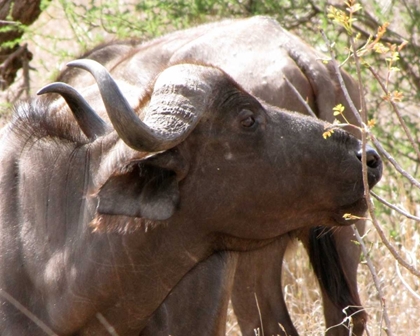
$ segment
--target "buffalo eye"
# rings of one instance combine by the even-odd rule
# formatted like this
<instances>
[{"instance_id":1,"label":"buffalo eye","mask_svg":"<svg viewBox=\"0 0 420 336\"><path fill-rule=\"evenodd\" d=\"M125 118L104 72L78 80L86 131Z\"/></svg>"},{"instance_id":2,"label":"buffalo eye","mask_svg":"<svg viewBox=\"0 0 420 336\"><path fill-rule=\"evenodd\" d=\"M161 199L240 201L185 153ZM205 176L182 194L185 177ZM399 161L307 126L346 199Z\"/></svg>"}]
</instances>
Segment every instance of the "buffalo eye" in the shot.
<instances>
[{"instance_id":1,"label":"buffalo eye","mask_svg":"<svg viewBox=\"0 0 420 336\"><path fill-rule=\"evenodd\" d=\"M240 122L242 127L245 128L252 128L256 123L256 121L254 115L251 111L247 110L242 110L240 113Z\"/></svg>"},{"instance_id":2,"label":"buffalo eye","mask_svg":"<svg viewBox=\"0 0 420 336\"><path fill-rule=\"evenodd\" d=\"M243 127L248 128L253 126L255 122L255 121L254 117L250 116L243 120L242 121L241 123Z\"/></svg>"}]
</instances>

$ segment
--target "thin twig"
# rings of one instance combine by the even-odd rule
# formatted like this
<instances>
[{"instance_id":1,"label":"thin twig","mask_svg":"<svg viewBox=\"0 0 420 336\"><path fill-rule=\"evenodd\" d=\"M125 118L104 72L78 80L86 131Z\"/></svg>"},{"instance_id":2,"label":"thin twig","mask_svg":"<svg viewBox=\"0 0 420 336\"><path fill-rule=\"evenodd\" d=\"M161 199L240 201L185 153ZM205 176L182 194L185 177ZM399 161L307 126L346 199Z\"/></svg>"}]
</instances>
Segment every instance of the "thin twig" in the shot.
<instances>
[{"instance_id":1,"label":"thin twig","mask_svg":"<svg viewBox=\"0 0 420 336\"><path fill-rule=\"evenodd\" d=\"M391 208L401 214L410 219L420 222L420 217L415 216L409 213L390 203L372 191L370 191L370 194L373 196L380 202Z\"/></svg>"},{"instance_id":2,"label":"thin twig","mask_svg":"<svg viewBox=\"0 0 420 336\"><path fill-rule=\"evenodd\" d=\"M376 218L374 211L370 212L370 213L372 221L373 224L381 239L381 240L391 253L393 256L399 263L402 266L412 273L414 275L420 278L420 271L418 270L414 267L406 262L399 254L386 237L379 223ZM369 197L369 201L371 204L371 201Z\"/></svg>"},{"instance_id":3,"label":"thin twig","mask_svg":"<svg viewBox=\"0 0 420 336\"><path fill-rule=\"evenodd\" d=\"M362 137L362 157L363 183L365 191L365 196L369 211L374 216L373 204L369 196L369 187L367 175L366 154L366 133L370 133L365 125L366 119L367 121L365 104L363 95L361 93L361 116L358 112L351 99L345 86L338 66L335 59L335 53L324 32L320 31L329 48L333 65L341 87L346 98L353 113L362 127L361 129ZM386 326L386 331L388 336L392 336L393 335L389 318L387 312L385 303L379 281L377 277L376 272L369 257L365 246L356 228L352 224L352 228L357 239L361 245L375 284L383 309L383 314ZM360 85L362 85L360 70L360 64L357 57L357 54L354 52L355 61ZM356 50L354 44L354 40L350 38L353 51ZM362 93L362 86L360 90Z\"/></svg>"},{"instance_id":4,"label":"thin twig","mask_svg":"<svg viewBox=\"0 0 420 336\"><path fill-rule=\"evenodd\" d=\"M4 298L6 300L27 317L31 320L41 329L47 334L51 336L59 336L42 321L24 306L12 296L8 293L2 289L0 289L0 296Z\"/></svg>"},{"instance_id":5,"label":"thin twig","mask_svg":"<svg viewBox=\"0 0 420 336\"><path fill-rule=\"evenodd\" d=\"M278 322L278 325L279 327L285 335L287 335L287 331L286 330L280 322Z\"/></svg>"},{"instance_id":6,"label":"thin twig","mask_svg":"<svg viewBox=\"0 0 420 336\"><path fill-rule=\"evenodd\" d=\"M30 100L30 74L29 69L30 69L29 65L28 52L25 53L21 55L23 56L21 58L22 62L23 75L24 83L24 88L26 95L26 99ZM27 47L25 43L25 47L26 51L27 51Z\"/></svg>"},{"instance_id":7,"label":"thin twig","mask_svg":"<svg viewBox=\"0 0 420 336\"><path fill-rule=\"evenodd\" d=\"M296 95L299 100L305 107L309 115L315 118L318 118L309 105L305 100L300 93L296 88L288 79L284 74L283 77L288 86L289 86Z\"/></svg>"},{"instance_id":8,"label":"thin twig","mask_svg":"<svg viewBox=\"0 0 420 336\"><path fill-rule=\"evenodd\" d=\"M103 325L110 335L114 336L118 336L118 333L116 332L114 327L109 323L101 313L96 313L96 316L97 318L100 322Z\"/></svg>"},{"instance_id":9,"label":"thin twig","mask_svg":"<svg viewBox=\"0 0 420 336\"><path fill-rule=\"evenodd\" d=\"M353 52L353 57L355 61L356 69L358 80L360 87L359 93L360 95L361 111L360 111L363 124L362 125L367 123L367 110L365 97L363 93L363 84L361 71L360 66L360 62L359 58L357 54L357 49L354 41L353 36L350 36L350 40L351 48ZM365 127L363 132L366 137L366 133L368 129ZM365 145L365 140L363 143L364 147Z\"/></svg>"},{"instance_id":10,"label":"thin twig","mask_svg":"<svg viewBox=\"0 0 420 336\"><path fill-rule=\"evenodd\" d=\"M348 306L341 310L346 315L341 322L337 324L327 328L325 331L327 332L333 329L341 326L345 327L349 331L348 335L353 335L353 324L352 319L353 321L353 316L366 310L362 307L358 306ZM345 311L349 308L359 308L358 310L353 313L349 316L347 316L347 312ZM348 324L348 325L345 324L349 323Z\"/></svg>"},{"instance_id":11,"label":"thin twig","mask_svg":"<svg viewBox=\"0 0 420 336\"><path fill-rule=\"evenodd\" d=\"M18 25L19 23L15 21L0 20L0 24L9 25Z\"/></svg>"},{"instance_id":12,"label":"thin twig","mask_svg":"<svg viewBox=\"0 0 420 336\"><path fill-rule=\"evenodd\" d=\"M400 166L397 162L383 147L373 134L371 134L371 140L374 145L380 154L387 158L387 159L394 167L400 174L410 181L410 183L420 189L420 182L418 181L411 175Z\"/></svg>"},{"instance_id":13,"label":"thin twig","mask_svg":"<svg viewBox=\"0 0 420 336\"><path fill-rule=\"evenodd\" d=\"M376 218L374 210L374 206L368 192L367 192L365 196L368 207L368 210L372 220L372 222L380 237L382 241L394 257L401 265L409 270L413 274L420 277L420 272L417 270L403 259L387 239L379 223ZM362 130L362 137L363 147L362 156L363 178L363 182L365 190L369 191L369 186L368 182L367 173L365 146L366 142L366 133L367 129L365 126ZM360 86L362 84L362 80L360 70L360 64L355 47L354 40L350 35L350 40L354 57L359 79ZM363 121L367 120L366 119L366 106L364 96L361 96L361 101L362 107L361 112ZM420 183L413 178L400 167L398 171L406 177L410 179L412 182L420 187ZM377 148L383 148L377 139L371 134L371 139ZM388 158L392 163L391 159L396 163L389 154ZM386 151L382 150L381 153ZM395 164L394 167L397 168Z\"/></svg>"},{"instance_id":14,"label":"thin twig","mask_svg":"<svg viewBox=\"0 0 420 336\"><path fill-rule=\"evenodd\" d=\"M367 192L365 195L372 222L376 229L382 241L397 261L414 275L420 277L420 272L403 260L403 259L389 242L385 236L383 231L376 218L372 201ZM341 87L346 98L348 97L348 101L351 108L356 117L360 120L361 125L365 125L362 123L363 117L361 118L357 111L348 94L346 87L342 81L342 77L335 59L335 54L324 32L320 31L329 48L333 64L340 83ZM388 159L394 166L398 172L399 172L405 177L414 185L420 188L420 183L403 169L398 164L389 153L387 153L377 139L371 134L370 135L371 139L378 151ZM362 140L363 144L362 149L363 182L365 190L369 190L367 178L366 156L365 147L367 127L362 127ZM352 47L356 65L359 74L360 66L354 44L354 40L351 38ZM366 114L363 94L361 96L362 114ZM359 83L362 86L361 78L359 75Z\"/></svg>"},{"instance_id":15,"label":"thin twig","mask_svg":"<svg viewBox=\"0 0 420 336\"><path fill-rule=\"evenodd\" d=\"M258 301L257 295L254 291L255 302L256 300L256 305L258 310L259 316L261 327L261 336L264 336L264 332L263 325L262 317L260 307Z\"/></svg>"},{"instance_id":16,"label":"thin twig","mask_svg":"<svg viewBox=\"0 0 420 336\"><path fill-rule=\"evenodd\" d=\"M387 239L379 223L376 218L374 211L372 200L367 195L366 199L373 224L385 246L386 246L398 263L409 270L413 274L419 277L420 276L420 272L404 260L395 249ZM394 166L397 170L413 184L420 188L420 183L403 169L398 164L392 157L389 153L387 153L378 140L371 134L371 139L375 146L381 154L385 156ZM391 102L398 116L403 127L406 131L407 136L411 139L411 135L405 125L395 104ZM352 46L353 52L357 68L359 64L357 54L355 47L353 38L351 36L350 39ZM388 92L374 71L370 68L371 71L374 75L378 82L382 87L385 93L388 94ZM362 96L362 114L365 110L365 101ZM397 208L391 205L391 209L392 208L396 210ZM412 144L415 147L414 141ZM365 189L367 182L366 180ZM362 136L364 133L362 131ZM361 80L361 77L358 79ZM365 162L364 160L361 162ZM366 177L367 180L367 174Z\"/></svg>"},{"instance_id":17,"label":"thin twig","mask_svg":"<svg viewBox=\"0 0 420 336\"><path fill-rule=\"evenodd\" d=\"M389 142L392 142L392 137L388 137L386 140L388 143L386 141L384 144L392 148L393 152L395 153L397 157L402 158L408 159L409 160L416 164L415 168L417 169L420 168L420 160L410 155L410 153L406 153L402 151L402 150L398 148L392 147L394 145L390 144ZM418 175L414 173L413 176L417 176Z\"/></svg>"},{"instance_id":18,"label":"thin twig","mask_svg":"<svg viewBox=\"0 0 420 336\"><path fill-rule=\"evenodd\" d=\"M381 302L383 315L386 327L386 332L388 336L392 336L393 334L387 310L384 296L375 270L365 247L357 229L353 225L352 228L356 237L356 238L361 245L362 251L364 255L371 273ZM363 184L365 192L365 197L369 212L371 215L373 221L374 219L374 206L369 194L370 187L369 187L366 151L367 133L368 132L367 127L362 127L362 156ZM363 95L362 94L363 88L361 72L359 59L356 51L356 47L352 36L350 36L350 41L357 72L359 85L360 85L361 113L362 125L365 125L367 121L367 114L366 103ZM374 223L375 228L378 227Z\"/></svg>"},{"instance_id":19,"label":"thin twig","mask_svg":"<svg viewBox=\"0 0 420 336\"><path fill-rule=\"evenodd\" d=\"M382 308L383 316L385 322L386 328L386 332L388 336L392 336L393 335L389 318L387 311L386 303L379 280L377 274L366 247L357 229L354 224L351 226L357 241L360 245L367 264L373 279L375 287L378 293Z\"/></svg>"},{"instance_id":20,"label":"thin twig","mask_svg":"<svg viewBox=\"0 0 420 336\"><path fill-rule=\"evenodd\" d=\"M349 94L347 89L336 59L335 52L324 31L321 28L320 32L329 50L332 64L339 82L339 84L352 112L357 120L357 121L361 127L362 126L363 122L359 112L353 102Z\"/></svg>"},{"instance_id":21,"label":"thin twig","mask_svg":"<svg viewBox=\"0 0 420 336\"><path fill-rule=\"evenodd\" d=\"M410 293L411 294L417 299L420 300L420 295L415 292L404 279L402 276L399 266L398 262L396 261L395 265L396 267L397 274L400 279L400 280L402 283Z\"/></svg>"}]
</instances>

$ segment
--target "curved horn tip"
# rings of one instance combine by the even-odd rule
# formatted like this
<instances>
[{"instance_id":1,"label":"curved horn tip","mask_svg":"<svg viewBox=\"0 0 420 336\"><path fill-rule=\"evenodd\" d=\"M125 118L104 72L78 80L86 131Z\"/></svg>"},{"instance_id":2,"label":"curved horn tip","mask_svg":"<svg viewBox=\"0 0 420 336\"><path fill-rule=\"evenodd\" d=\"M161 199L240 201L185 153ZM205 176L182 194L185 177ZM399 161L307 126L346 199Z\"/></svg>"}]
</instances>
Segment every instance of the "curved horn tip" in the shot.
<instances>
[{"instance_id":1,"label":"curved horn tip","mask_svg":"<svg viewBox=\"0 0 420 336\"><path fill-rule=\"evenodd\" d=\"M90 106L81 94L71 86L62 82L54 82L40 89L37 93L39 95L47 93L56 93L62 96L76 119L83 133L91 140L93 140L111 131L111 129L96 113Z\"/></svg>"},{"instance_id":2,"label":"curved horn tip","mask_svg":"<svg viewBox=\"0 0 420 336\"><path fill-rule=\"evenodd\" d=\"M104 67L103 65L96 61L91 59L79 59L70 62L66 64L69 67L81 68L87 70L88 70L93 67Z\"/></svg>"},{"instance_id":3,"label":"curved horn tip","mask_svg":"<svg viewBox=\"0 0 420 336\"><path fill-rule=\"evenodd\" d=\"M36 94L38 95L42 95L48 93L59 93L63 91L63 89L67 89L72 87L71 86L65 83L61 82L55 82L47 85L38 90Z\"/></svg>"}]
</instances>

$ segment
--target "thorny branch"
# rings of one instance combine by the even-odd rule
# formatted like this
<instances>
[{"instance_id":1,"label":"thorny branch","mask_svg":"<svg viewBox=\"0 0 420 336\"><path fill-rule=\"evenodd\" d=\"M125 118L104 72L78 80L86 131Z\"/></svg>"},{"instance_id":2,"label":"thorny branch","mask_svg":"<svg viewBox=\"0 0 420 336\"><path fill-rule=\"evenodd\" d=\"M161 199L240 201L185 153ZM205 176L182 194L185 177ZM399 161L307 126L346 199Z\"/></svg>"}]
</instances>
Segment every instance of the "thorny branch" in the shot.
<instances>
[{"instance_id":1,"label":"thorny branch","mask_svg":"<svg viewBox=\"0 0 420 336\"><path fill-rule=\"evenodd\" d=\"M367 134L369 131L366 126L362 128L362 158L363 178L363 182L365 193L365 197L369 213L375 226L382 239L382 235L386 241L386 239L383 234L379 233L380 227L376 220L374 212L374 206L369 194L369 188L367 167L366 150ZM386 332L388 336L392 336L393 334L386 306L386 302L375 270L371 262L367 251L360 236L354 226L353 228L354 234L362 247L362 251L367 262L371 273L381 302L383 315L386 327ZM360 61L357 54L353 37L350 35L350 41L357 70L358 80L360 87L361 110L362 120L365 126L367 119L367 110L362 88L362 79L360 67Z\"/></svg>"},{"instance_id":2,"label":"thorny branch","mask_svg":"<svg viewBox=\"0 0 420 336\"><path fill-rule=\"evenodd\" d=\"M333 65L340 85L352 111L361 126L363 150L362 151L363 173L363 182L365 190L369 190L367 176L366 155L366 141L367 135L369 135L378 151L390 161L398 171L414 185L420 188L420 183L403 169L398 164L383 148L377 139L370 133L369 129L365 126L367 121L365 100L361 93L361 107L360 115L351 100L343 80L336 60L334 51L324 32L320 31L329 49ZM365 195L372 222L382 241L391 253L398 263L406 268L413 274L419 277L420 272L406 262L389 242L385 236L383 231L376 218L372 201L368 193ZM357 239L360 243L378 292L383 309L383 315L386 326L386 331L388 335L392 335L391 327L383 295L378 278L369 257L365 246L357 231L353 225L353 230ZM418 157L420 153L395 104L391 101L393 107L403 128L409 139L411 144L416 151ZM362 88L362 84L360 66L360 62L357 55L354 39L350 35L350 41L356 66L359 83ZM370 68L372 73L378 81L385 93L389 94L387 89L383 85L374 71ZM418 218L408 214L394 206L390 207L409 217L417 220ZM386 200L384 204L390 205ZM361 89L360 92L364 91Z\"/></svg>"},{"instance_id":3,"label":"thorny branch","mask_svg":"<svg viewBox=\"0 0 420 336\"><path fill-rule=\"evenodd\" d=\"M363 174L364 184L365 190L369 190L367 178L366 155L365 147L366 141L366 132L369 132L370 138L373 143L380 153L388 159L399 173L405 177L414 185L420 189L420 183L403 169L392 157L389 153L387 153L380 143L369 131L367 127L363 127L362 132L363 152L362 150ZM368 206L368 210L371 216L372 222L380 237L385 246L386 246L393 256L399 263L402 266L409 270L415 276L420 277L420 271L419 271L405 261L398 253L387 239L383 231L376 218L372 201L368 193L365 195ZM345 86L339 68L335 59L335 54L324 32L321 31L323 37L329 47L331 58L339 80L341 88L353 112L362 125L365 125L361 121L367 117L364 116L360 116L351 100L346 87ZM357 53L353 52L357 69L359 75L360 67L360 63L358 62ZM366 112L364 97L361 95L362 114ZM350 38L353 50L355 50L354 42L352 38ZM362 87L361 75L359 76L359 82Z\"/></svg>"}]
</instances>

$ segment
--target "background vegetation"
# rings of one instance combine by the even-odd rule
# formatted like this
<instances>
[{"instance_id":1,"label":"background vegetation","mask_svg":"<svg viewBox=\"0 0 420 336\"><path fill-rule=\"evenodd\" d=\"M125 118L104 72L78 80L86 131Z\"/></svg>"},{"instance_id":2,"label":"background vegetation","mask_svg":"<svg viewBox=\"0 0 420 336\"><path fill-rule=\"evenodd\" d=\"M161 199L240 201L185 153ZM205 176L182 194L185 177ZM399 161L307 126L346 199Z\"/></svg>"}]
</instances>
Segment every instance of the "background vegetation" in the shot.
<instances>
[{"instance_id":1,"label":"background vegetation","mask_svg":"<svg viewBox=\"0 0 420 336\"><path fill-rule=\"evenodd\" d=\"M0 45L2 49L27 44L32 58L27 68L19 71L13 84L0 94L1 109L0 113L6 121L10 114L10 104L28 96L53 79L66 62L101 42L117 39L136 38L144 40L175 30L222 18L243 17L255 15L269 15L274 17L286 28L294 32L319 49L329 54L328 48L320 32L320 28L324 30L329 41L333 42L338 61L343 62L348 58L350 45L348 28L328 17L328 8L332 5L348 15L347 6L343 1L320 0L137 0L81 0L75 1L59 0L43 1L38 2L43 13L33 25L19 24L9 11L11 23L3 23L0 32L16 29L22 34ZM387 238L403 260L418 270L420 261L420 230L419 226L420 208L419 167L420 87L419 54L420 8L415 0L361 0L357 2L364 8L355 13L356 21L352 22L352 35L357 49L370 46L365 41L373 41L380 27L386 22L390 23L381 41L384 48L391 48L391 51L368 49L361 59L361 73L369 120L376 119L376 125L370 130L390 155L398 161L403 173L399 172L384 156L385 166L384 178L375 191L382 198L411 215L407 217L389 206L375 200L375 214ZM368 325L370 335L384 334L383 305L385 302L394 335L417 335L420 328L420 279L399 265L381 240L376 229L368 223L369 230L364 239L369 254L377 273L377 277L383 292L383 297L379 298L373 283L372 276L363 258L359 273L360 292L371 319ZM324 328L320 294L307 272L309 262L301 248L289 255L286 262L284 289L287 301L295 323L302 335L321 335ZM240 335L233 316L229 324L229 335ZM343 66L356 77L356 64L350 59ZM392 45L399 47L404 40L408 44L396 55L392 53ZM401 119L405 122L411 142L401 125ZM379 79L375 79L366 64L369 64ZM386 84L387 95L381 87L380 82ZM405 172L413 178L411 182L404 176ZM4 74L5 59L0 67ZM399 118L395 111L395 106L400 114Z\"/></svg>"}]
</instances>

